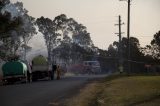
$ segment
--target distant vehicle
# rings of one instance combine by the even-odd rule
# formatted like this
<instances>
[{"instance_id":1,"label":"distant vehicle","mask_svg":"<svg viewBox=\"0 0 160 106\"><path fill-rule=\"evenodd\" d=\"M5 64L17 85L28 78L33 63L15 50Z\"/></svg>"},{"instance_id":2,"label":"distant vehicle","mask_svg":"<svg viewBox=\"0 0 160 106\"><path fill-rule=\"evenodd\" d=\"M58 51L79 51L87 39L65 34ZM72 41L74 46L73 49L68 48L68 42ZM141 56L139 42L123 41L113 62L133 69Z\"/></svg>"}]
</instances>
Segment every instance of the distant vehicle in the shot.
<instances>
[{"instance_id":1,"label":"distant vehicle","mask_svg":"<svg viewBox=\"0 0 160 106\"><path fill-rule=\"evenodd\" d=\"M83 64L81 63L77 64L73 64L68 67L68 72L75 74L84 74L83 68Z\"/></svg>"},{"instance_id":2,"label":"distant vehicle","mask_svg":"<svg viewBox=\"0 0 160 106\"><path fill-rule=\"evenodd\" d=\"M27 82L28 80L27 68L26 64L18 60L19 61L13 61L5 62L7 63L3 64L2 68L3 76L2 82L3 80L3 84L9 83L13 83L17 81L20 81Z\"/></svg>"},{"instance_id":3,"label":"distant vehicle","mask_svg":"<svg viewBox=\"0 0 160 106\"><path fill-rule=\"evenodd\" d=\"M101 69L100 65L98 61L83 61L82 63L74 64L73 64L69 67L69 71L75 74L97 74L101 73Z\"/></svg>"},{"instance_id":4,"label":"distant vehicle","mask_svg":"<svg viewBox=\"0 0 160 106\"><path fill-rule=\"evenodd\" d=\"M101 71L100 63L97 61L83 61L83 71L84 73L93 74L99 74Z\"/></svg>"},{"instance_id":5,"label":"distant vehicle","mask_svg":"<svg viewBox=\"0 0 160 106\"><path fill-rule=\"evenodd\" d=\"M47 80L51 79L52 75L51 77L52 73L52 71L47 60L44 56L40 55L38 56L37 56L33 58L31 67L32 71L32 80L45 79L49 79Z\"/></svg>"}]
</instances>

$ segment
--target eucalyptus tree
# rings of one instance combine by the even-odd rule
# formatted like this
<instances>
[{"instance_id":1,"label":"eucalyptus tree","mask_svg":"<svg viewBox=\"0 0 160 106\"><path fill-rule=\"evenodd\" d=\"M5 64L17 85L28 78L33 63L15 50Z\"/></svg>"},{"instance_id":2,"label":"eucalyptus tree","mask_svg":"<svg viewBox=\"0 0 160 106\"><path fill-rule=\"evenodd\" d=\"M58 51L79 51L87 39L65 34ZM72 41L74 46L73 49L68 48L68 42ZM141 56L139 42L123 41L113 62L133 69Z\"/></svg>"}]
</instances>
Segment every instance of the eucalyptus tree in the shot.
<instances>
[{"instance_id":1,"label":"eucalyptus tree","mask_svg":"<svg viewBox=\"0 0 160 106\"><path fill-rule=\"evenodd\" d=\"M154 37L151 42L151 46L152 56L155 58L160 59L160 31L158 31L155 35L154 33Z\"/></svg>"},{"instance_id":2,"label":"eucalyptus tree","mask_svg":"<svg viewBox=\"0 0 160 106\"><path fill-rule=\"evenodd\" d=\"M80 50L80 47L85 49L88 50L86 49L91 49L93 46L92 39L91 41L90 35L87 31L87 29L84 25L80 24L72 18L68 18L65 14L60 14L62 15L57 16L53 21L55 25L56 31L58 34L59 32L60 44L62 44L58 46L68 45L65 49L67 50L65 51L64 51L61 49L57 49L62 51L58 53L62 53L64 54L64 52L68 52L65 54L67 55L62 55L61 56L62 59L63 57L64 56L64 59L66 59L65 56L68 55L69 60L73 61L78 59L79 58L84 57L82 52L77 49L78 47ZM76 44L76 48L75 46Z\"/></svg>"},{"instance_id":3,"label":"eucalyptus tree","mask_svg":"<svg viewBox=\"0 0 160 106\"><path fill-rule=\"evenodd\" d=\"M0 11L5 5L10 3L10 0L0 0Z\"/></svg>"},{"instance_id":4,"label":"eucalyptus tree","mask_svg":"<svg viewBox=\"0 0 160 106\"><path fill-rule=\"evenodd\" d=\"M52 60L52 55L51 57L52 53L52 50L57 46L59 39L57 39L57 35L58 36L60 35L56 33L55 25L52 20L48 18L41 17L37 19L36 22L38 26L39 30L44 36L45 42L47 47L48 53L48 61L51 62Z\"/></svg>"},{"instance_id":5,"label":"eucalyptus tree","mask_svg":"<svg viewBox=\"0 0 160 106\"><path fill-rule=\"evenodd\" d=\"M18 2L14 4L18 12L17 15L18 16L21 18L22 24L18 29L17 32L18 36L19 34L20 41L20 45L22 48L24 52L24 59L26 59L26 54L28 46L28 43L30 39L31 39L33 35L37 34L35 26L35 18L31 16L28 15L28 11L24 8L23 9L23 4L22 2Z\"/></svg>"},{"instance_id":6,"label":"eucalyptus tree","mask_svg":"<svg viewBox=\"0 0 160 106\"><path fill-rule=\"evenodd\" d=\"M146 45L145 47L141 48L141 50L146 56L150 56L154 58L155 59L160 59L160 31L158 32L155 34L154 34L153 38L150 43L150 45Z\"/></svg>"},{"instance_id":7,"label":"eucalyptus tree","mask_svg":"<svg viewBox=\"0 0 160 106\"><path fill-rule=\"evenodd\" d=\"M93 45L90 35L91 34L87 32L87 28L81 24L78 24L78 23L73 26L75 27L73 31L73 37L72 35L73 41L74 42L78 44L78 45L85 48L88 47L92 47Z\"/></svg>"},{"instance_id":8,"label":"eucalyptus tree","mask_svg":"<svg viewBox=\"0 0 160 106\"><path fill-rule=\"evenodd\" d=\"M5 2L5 4L2 3L3 5L2 9L1 7L0 16L1 23L0 26L0 41L1 41L3 45L0 46L4 47L3 46L7 48L2 50L4 53L2 54L6 55L5 58L8 55L13 55L14 58L14 55L18 55L16 53L24 44L27 45L27 43L34 34L36 34L36 30L34 26L34 18L28 15L28 11L24 8L23 7L23 3L19 2L15 3Z\"/></svg>"},{"instance_id":9,"label":"eucalyptus tree","mask_svg":"<svg viewBox=\"0 0 160 106\"><path fill-rule=\"evenodd\" d=\"M68 23L68 19L66 15L64 14L62 14L54 18L53 22L55 25L56 32L59 33L60 37L59 35L59 38L62 44L62 42L68 43L71 43L71 37L69 36L70 32L69 26Z\"/></svg>"},{"instance_id":10,"label":"eucalyptus tree","mask_svg":"<svg viewBox=\"0 0 160 106\"><path fill-rule=\"evenodd\" d=\"M87 32L87 28L84 25L80 24L77 22L72 18L68 18L65 14L62 14L56 17L55 18L53 21L55 23L56 27L56 31L60 33L64 41L69 43L72 42L73 42L79 45L80 46L85 47L89 46L87 47L91 47L93 45L92 41L90 37L90 33Z\"/></svg>"}]
</instances>

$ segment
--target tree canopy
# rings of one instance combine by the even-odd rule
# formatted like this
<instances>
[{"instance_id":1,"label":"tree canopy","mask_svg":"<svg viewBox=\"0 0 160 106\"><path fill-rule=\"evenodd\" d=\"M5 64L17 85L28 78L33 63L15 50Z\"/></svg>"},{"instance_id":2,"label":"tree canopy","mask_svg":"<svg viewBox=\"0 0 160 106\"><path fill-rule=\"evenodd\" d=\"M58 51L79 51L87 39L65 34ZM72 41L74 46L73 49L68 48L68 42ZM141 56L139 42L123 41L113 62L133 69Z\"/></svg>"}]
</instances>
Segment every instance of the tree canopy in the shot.
<instances>
[{"instance_id":1,"label":"tree canopy","mask_svg":"<svg viewBox=\"0 0 160 106\"><path fill-rule=\"evenodd\" d=\"M9 0L2 0L0 3L1 6L0 11L0 43L1 41L0 49L1 47L0 55L1 59L6 59L11 56L11 57L16 55L20 55L20 49L26 49L22 47L26 47L29 40L30 40L33 35L36 34L36 30L34 26L35 25L34 20L35 22L34 18L28 15L28 11L27 10L23 8L23 3L19 2L15 3L10 3ZM26 46L22 46L22 45L26 45Z\"/></svg>"},{"instance_id":2,"label":"tree canopy","mask_svg":"<svg viewBox=\"0 0 160 106\"><path fill-rule=\"evenodd\" d=\"M56 58L60 59L64 61L73 61L77 59L79 55L79 57L84 57L80 55L85 48L86 49L92 49L93 45L90 35L87 31L87 28L81 24L80 24L77 22L72 18L68 18L65 14L58 15L60 16L55 17L53 21L51 19L42 17L38 18L37 21L36 21L39 28L39 31L44 35L44 39L45 39L48 51L48 58L51 63L51 61L55 61L57 60ZM78 51L81 50L80 48L84 49L83 50L82 51ZM80 49L77 49L78 48Z\"/></svg>"}]
</instances>

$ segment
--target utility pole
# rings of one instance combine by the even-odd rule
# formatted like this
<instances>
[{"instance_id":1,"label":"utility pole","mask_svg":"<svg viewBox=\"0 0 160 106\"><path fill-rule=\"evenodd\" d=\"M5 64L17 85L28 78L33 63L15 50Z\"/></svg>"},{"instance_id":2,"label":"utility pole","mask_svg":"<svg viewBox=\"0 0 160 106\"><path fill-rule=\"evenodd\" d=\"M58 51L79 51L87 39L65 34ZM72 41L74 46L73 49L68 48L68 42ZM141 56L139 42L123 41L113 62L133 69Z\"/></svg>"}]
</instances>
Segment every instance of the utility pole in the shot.
<instances>
[{"instance_id":1,"label":"utility pole","mask_svg":"<svg viewBox=\"0 0 160 106\"><path fill-rule=\"evenodd\" d=\"M127 31L128 45L128 74L130 74L131 70L130 56L130 0L128 0L128 20L127 24L128 22L127 27Z\"/></svg>"},{"instance_id":2,"label":"utility pole","mask_svg":"<svg viewBox=\"0 0 160 106\"><path fill-rule=\"evenodd\" d=\"M124 32L121 32L121 25L125 24L123 23L121 23L121 16L119 14L119 23L114 25L118 25L119 27L119 33L116 33L114 34L118 34L119 38L119 48L118 46L119 50L118 48L119 56L119 70L121 74L123 71L123 62L122 49L122 36L120 35Z\"/></svg>"},{"instance_id":3,"label":"utility pole","mask_svg":"<svg viewBox=\"0 0 160 106\"><path fill-rule=\"evenodd\" d=\"M127 52L128 56L128 75L131 71L130 57L131 53L130 52L130 10L131 0L118 0L121 1L127 1L128 5L128 12L127 25L127 40L128 38L127 46L128 44L127 48L128 54Z\"/></svg>"}]
</instances>

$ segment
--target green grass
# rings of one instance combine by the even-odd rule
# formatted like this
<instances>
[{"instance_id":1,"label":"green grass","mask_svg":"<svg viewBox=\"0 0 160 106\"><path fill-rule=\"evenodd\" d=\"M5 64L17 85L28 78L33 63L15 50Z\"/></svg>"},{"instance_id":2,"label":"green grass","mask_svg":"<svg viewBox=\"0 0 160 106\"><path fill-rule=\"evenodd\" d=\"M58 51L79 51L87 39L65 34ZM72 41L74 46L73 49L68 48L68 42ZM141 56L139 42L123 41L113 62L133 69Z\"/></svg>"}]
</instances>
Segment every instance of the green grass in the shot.
<instances>
[{"instance_id":1,"label":"green grass","mask_svg":"<svg viewBox=\"0 0 160 106\"><path fill-rule=\"evenodd\" d=\"M117 77L114 76L107 78L106 77L105 81L99 82L98 84L98 82L90 84L80 91L80 93L75 97L70 100L69 105L70 106L159 106L160 104L160 76L124 76L120 77L116 76Z\"/></svg>"}]
</instances>

